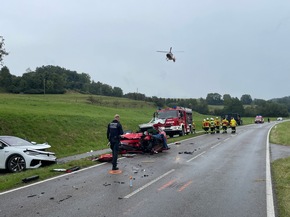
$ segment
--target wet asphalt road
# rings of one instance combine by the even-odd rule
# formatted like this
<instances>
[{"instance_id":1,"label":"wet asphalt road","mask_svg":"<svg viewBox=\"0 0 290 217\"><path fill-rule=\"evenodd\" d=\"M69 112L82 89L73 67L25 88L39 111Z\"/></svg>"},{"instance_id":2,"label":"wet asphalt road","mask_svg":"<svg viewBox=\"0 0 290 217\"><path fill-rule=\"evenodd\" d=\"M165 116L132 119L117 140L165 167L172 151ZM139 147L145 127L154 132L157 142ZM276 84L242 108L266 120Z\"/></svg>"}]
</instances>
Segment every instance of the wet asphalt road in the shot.
<instances>
[{"instance_id":1,"label":"wet asphalt road","mask_svg":"<svg viewBox=\"0 0 290 217\"><path fill-rule=\"evenodd\" d=\"M72 217L77 216L87 217L96 216L108 217L113 216L134 216L143 217L152 216L185 217L190 216L239 217L267 217L266 196L266 150L267 134L272 124L266 124L237 127L237 135L227 134L204 135L183 141L179 144L171 144L171 149L155 155L138 155L132 158L119 158L119 168L123 170L121 174L110 174L111 164L106 163L72 173L62 175L57 178L34 184L24 188L0 194L0 217L35 216L68 216ZM133 176L133 187L129 186L129 176Z\"/></svg>"}]
</instances>

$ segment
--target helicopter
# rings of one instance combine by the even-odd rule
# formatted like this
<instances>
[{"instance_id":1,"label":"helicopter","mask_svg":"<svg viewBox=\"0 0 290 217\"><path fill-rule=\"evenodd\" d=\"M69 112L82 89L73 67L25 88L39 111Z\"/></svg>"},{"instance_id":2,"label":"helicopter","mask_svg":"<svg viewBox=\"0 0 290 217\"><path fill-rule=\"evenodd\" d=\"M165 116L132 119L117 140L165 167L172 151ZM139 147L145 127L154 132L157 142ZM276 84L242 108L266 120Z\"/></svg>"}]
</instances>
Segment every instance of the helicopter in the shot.
<instances>
[{"instance_id":1,"label":"helicopter","mask_svg":"<svg viewBox=\"0 0 290 217\"><path fill-rule=\"evenodd\" d=\"M169 51L156 51L159 52L166 53L166 58L167 62L168 60L172 60L174 63L176 60L176 59L172 52L171 53L172 48L171 46ZM178 52L183 52L181 51L180 51Z\"/></svg>"}]
</instances>

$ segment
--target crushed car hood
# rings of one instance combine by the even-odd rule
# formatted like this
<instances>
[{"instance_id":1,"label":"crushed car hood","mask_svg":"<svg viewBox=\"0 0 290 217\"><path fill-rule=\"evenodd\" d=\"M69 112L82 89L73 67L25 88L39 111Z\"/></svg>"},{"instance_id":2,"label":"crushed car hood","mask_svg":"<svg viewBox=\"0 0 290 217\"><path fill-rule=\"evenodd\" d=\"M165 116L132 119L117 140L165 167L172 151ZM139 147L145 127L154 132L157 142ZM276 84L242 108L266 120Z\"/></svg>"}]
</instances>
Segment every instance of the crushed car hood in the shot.
<instances>
[{"instance_id":1,"label":"crushed car hood","mask_svg":"<svg viewBox=\"0 0 290 217\"><path fill-rule=\"evenodd\" d=\"M164 124L166 120L167 119L163 119L153 118L149 123L141 124L139 126L140 129L153 127L154 124L158 124L159 123Z\"/></svg>"},{"instance_id":2,"label":"crushed car hood","mask_svg":"<svg viewBox=\"0 0 290 217\"><path fill-rule=\"evenodd\" d=\"M51 147L49 144L45 143L41 144L32 145L24 146L17 146L17 148L20 148L26 150L43 150L47 149Z\"/></svg>"}]
</instances>

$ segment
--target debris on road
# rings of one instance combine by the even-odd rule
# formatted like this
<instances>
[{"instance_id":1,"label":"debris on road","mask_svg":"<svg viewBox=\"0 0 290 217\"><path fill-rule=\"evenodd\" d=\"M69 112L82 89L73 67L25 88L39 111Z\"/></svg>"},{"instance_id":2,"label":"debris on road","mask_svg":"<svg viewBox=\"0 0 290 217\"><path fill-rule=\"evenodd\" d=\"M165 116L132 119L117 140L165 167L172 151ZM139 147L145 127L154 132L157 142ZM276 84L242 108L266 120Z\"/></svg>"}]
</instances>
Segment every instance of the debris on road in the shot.
<instances>
[{"instance_id":1,"label":"debris on road","mask_svg":"<svg viewBox=\"0 0 290 217\"><path fill-rule=\"evenodd\" d=\"M190 152L186 151L184 152L178 152L178 154L193 154L194 152L195 151Z\"/></svg>"},{"instance_id":2,"label":"debris on road","mask_svg":"<svg viewBox=\"0 0 290 217\"><path fill-rule=\"evenodd\" d=\"M107 186L111 185L112 184L106 182L102 185Z\"/></svg>"},{"instance_id":3,"label":"debris on road","mask_svg":"<svg viewBox=\"0 0 290 217\"><path fill-rule=\"evenodd\" d=\"M64 198L58 201L58 202L62 202L72 197L72 195L66 195L68 196Z\"/></svg>"},{"instance_id":4,"label":"debris on road","mask_svg":"<svg viewBox=\"0 0 290 217\"><path fill-rule=\"evenodd\" d=\"M81 168L79 166L75 166L75 167L70 168L65 171L67 173L73 172L78 170Z\"/></svg>"},{"instance_id":5,"label":"debris on road","mask_svg":"<svg viewBox=\"0 0 290 217\"><path fill-rule=\"evenodd\" d=\"M37 196L38 195L35 194L27 196L29 198Z\"/></svg>"},{"instance_id":6,"label":"debris on road","mask_svg":"<svg viewBox=\"0 0 290 217\"><path fill-rule=\"evenodd\" d=\"M112 157L113 159L112 154L113 153L108 153L110 154L103 154L99 156L96 160L98 160L100 162L108 162L112 161Z\"/></svg>"},{"instance_id":7,"label":"debris on road","mask_svg":"<svg viewBox=\"0 0 290 217\"><path fill-rule=\"evenodd\" d=\"M52 171L59 172L66 172L67 169L62 168L58 169L57 168L52 170Z\"/></svg>"},{"instance_id":8,"label":"debris on road","mask_svg":"<svg viewBox=\"0 0 290 217\"><path fill-rule=\"evenodd\" d=\"M37 179L40 177L38 175L34 175L36 176L33 176L22 179L22 182L26 183Z\"/></svg>"},{"instance_id":9,"label":"debris on road","mask_svg":"<svg viewBox=\"0 0 290 217\"><path fill-rule=\"evenodd\" d=\"M131 158L137 155L135 154L122 154L123 157Z\"/></svg>"}]
</instances>

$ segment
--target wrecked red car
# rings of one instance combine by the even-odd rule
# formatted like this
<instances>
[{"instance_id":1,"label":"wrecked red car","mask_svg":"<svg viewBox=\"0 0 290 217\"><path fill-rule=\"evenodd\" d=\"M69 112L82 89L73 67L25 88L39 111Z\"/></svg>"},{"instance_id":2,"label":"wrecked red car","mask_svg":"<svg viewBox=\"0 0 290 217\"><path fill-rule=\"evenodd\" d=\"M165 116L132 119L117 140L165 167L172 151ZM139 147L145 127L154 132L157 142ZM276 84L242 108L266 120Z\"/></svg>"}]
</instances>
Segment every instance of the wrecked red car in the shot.
<instances>
[{"instance_id":1,"label":"wrecked red car","mask_svg":"<svg viewBox=\"0 0 290 217\"><path fill-rule=\"evenodd\" d=\"M132 133L127 133L121 136L120 144L119 149L121 154L130 153L148 153L152 154L155 153L162 152L163 148L163 140L159 139L153 137L151 132L149 131L143 131L145 132L140 131L142 132Z\"/></svg>"}]
</instances>

